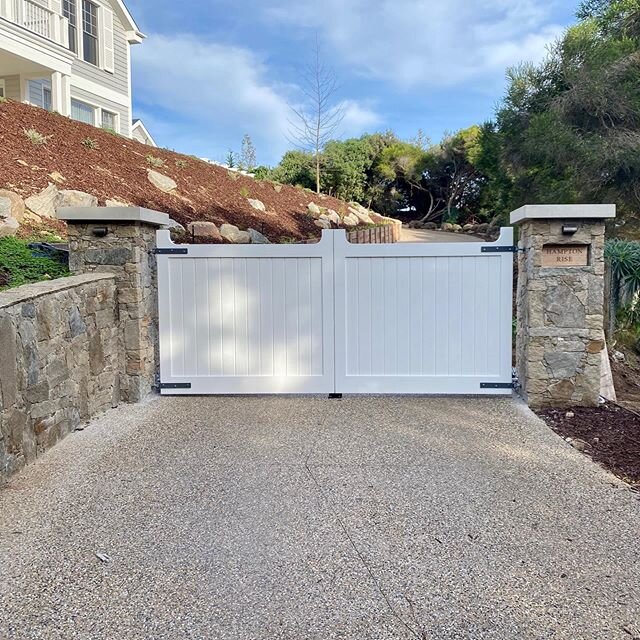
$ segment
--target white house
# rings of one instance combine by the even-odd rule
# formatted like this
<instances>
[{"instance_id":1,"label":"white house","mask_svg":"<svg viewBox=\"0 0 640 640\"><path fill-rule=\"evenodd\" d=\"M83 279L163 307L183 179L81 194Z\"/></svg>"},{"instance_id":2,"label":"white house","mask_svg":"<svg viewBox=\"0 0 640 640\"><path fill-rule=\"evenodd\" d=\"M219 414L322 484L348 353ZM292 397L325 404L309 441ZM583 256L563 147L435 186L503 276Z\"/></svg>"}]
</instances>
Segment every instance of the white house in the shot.
<instances>
[{"instance_id":1,"label":"white house","mask_svg":"<svg viewBox=\"0 0 640 640\"><path fill-rule=\"evenodd\" d=\"M157 147L156 143L144 124L141 119L134 119L132 125L131 137L136 140L150 146Z\"/></svg>"},{"instance_id":2,"label":"white house","mask_svg":"<svg viewBox=\"0 0 640 640\"><path fill-rule=\"evenodd\" d=\"M55 111L79 121L114 130L127 137L132 136L131 45L141 43L144 37L122 0L0 0L0 95Z\"/></svg>"}]
</instances>

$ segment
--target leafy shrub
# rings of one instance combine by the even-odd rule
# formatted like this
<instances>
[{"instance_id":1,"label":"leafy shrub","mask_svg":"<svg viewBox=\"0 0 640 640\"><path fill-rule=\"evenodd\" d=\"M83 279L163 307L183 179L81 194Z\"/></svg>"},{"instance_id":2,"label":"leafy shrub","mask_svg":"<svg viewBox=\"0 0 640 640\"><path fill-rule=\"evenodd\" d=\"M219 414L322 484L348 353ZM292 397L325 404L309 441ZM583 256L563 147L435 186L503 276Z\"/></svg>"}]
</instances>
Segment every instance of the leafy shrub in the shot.
<instances>
[{"instance_id":1,"label":"leafy shrub","mask_svg":"<svg viewBox=\"0 0 640 640\"><path fill-rule=\"evenodd\" d=\"M28 247L28 241L21 240L13 237L0 238L0 290L34 282L68 276L69 272L66 266L48 257L34 256L32 252Z\"/></svg>"},{"instance_id":2,"label":"leafy shrub","mask_svg":"<svg viewBox=\"0 0 640 640\"><path fill-rule=\"evenodd\" d=\"M99 146L98 142L94 139L88 137L84 139L83 139L81 143L85 148L94 150L99 148Z\"/></svg>"},{"instance_id":3,"label":"leafy shrub","mask_svg":"<svg viewBox=\"0 0 640 640\"><path fill-rule=\"evenodd\" d=\"M36 146L41 146L46 145L49 140L53 137L52 135L46 136L31 127L30 129L23 129L23 133L32 144Z\"/></svg>"},{"instance_id":4,"label":"leafy shrub","mask_svg":"<svg viewBox=\"0 0 640 640\"><path fill-rule=\"evenodd\" d=\"M250 196L250 192L249 191L246 187L242 187L240 190L240 195L241 195L246 198L247 198Z\"/></svg>"},{"instance_id":5,"label":"leafy shrub","mask_svg":"<svg viewBox=\"0 0 640 640\"><path fill-rule=\"evenodd\" d=\"M615 239L605 242L605 256L610 268L610 309L615 315L617 322L617 328L623 331L628 330L636 333L640 343L640 242Z\"/></svg>"},{"instance_id":6,"label":"leafy shrub","mask_svg":"<svg viewBox=\"0 0 640 640\"><path fill-rule=\"evenodd\" d=\"M187 161L183 159L179 159L175 161L175 164L178 169L185 169L188 165Z\"/></svg>"},{"instance_id":7,"label":"leafy shrub","mask_svg":"<svg viewBox=\"0 0 640 640\"><path fill-rule=\"evenodd\" d=\"M6 97L2 96L0 96L0 104L7 102L8 99Z\"/></svg>"},{"instance_id":8,"label":"leafy shrub","mask_svg":"<svg viewBox=\"0 0 640 640\"><path fill-rule=\"evenodd\" d=\"M161 168L165 166L165 161L161 158L160 158L150 154L146 156L146 160L149 165L155 168Z\"/></svg>"}]
</instances>

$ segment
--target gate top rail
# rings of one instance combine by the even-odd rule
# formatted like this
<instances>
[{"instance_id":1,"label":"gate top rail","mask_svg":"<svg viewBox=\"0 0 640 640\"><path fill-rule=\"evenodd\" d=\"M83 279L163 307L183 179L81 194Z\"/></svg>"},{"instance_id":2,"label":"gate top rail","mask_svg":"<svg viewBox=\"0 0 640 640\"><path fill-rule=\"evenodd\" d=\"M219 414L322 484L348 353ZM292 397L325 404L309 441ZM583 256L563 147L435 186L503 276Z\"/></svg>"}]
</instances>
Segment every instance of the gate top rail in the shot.
<instances>
[{"instance_id":1,"label":"gate top rail","mask_svg":"<svg viewBox=\"0 0 640 640\"><path fill-rule=\"evenodd\" d=\"M513 227L502 227L499 238L495 242L409 243L357 244L348 242L346 231L342 229L332 230L322 230L321 240L317 243L291 244L176 244L172 242L169 229L157 230L157 253L161 255L182 256L194 258L203 257L282 257L323 256L329 243L338 250L349 248L349 254L358 257L394 256L399 257L457 257L489 255L504 252L515 252Z\"/></svg>"}]
</instances>

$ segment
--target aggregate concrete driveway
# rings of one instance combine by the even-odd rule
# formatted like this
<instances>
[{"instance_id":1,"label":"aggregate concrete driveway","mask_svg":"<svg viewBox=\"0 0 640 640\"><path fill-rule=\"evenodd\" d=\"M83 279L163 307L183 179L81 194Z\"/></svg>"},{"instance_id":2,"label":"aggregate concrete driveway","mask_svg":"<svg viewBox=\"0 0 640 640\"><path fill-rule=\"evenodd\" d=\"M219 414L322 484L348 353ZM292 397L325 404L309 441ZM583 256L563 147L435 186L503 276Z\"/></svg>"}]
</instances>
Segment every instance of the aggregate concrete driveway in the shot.
<instances>
[{"instance_id":1,"label":"aggregate concrete driveway","mask_svg":"<svg viewBox=\"0 0 640 640\"><path fill-rule=\"evenodd\" d=\"M640 635L640 497L577 452L511 399L385 398L207 398L163 398L113 411L68 438L0 490L0 638L127 639L131 638L300 639L359 638L631 639ZM95 552L107 554L111 561L101 562Z\"/></svg>"}]
</instances>

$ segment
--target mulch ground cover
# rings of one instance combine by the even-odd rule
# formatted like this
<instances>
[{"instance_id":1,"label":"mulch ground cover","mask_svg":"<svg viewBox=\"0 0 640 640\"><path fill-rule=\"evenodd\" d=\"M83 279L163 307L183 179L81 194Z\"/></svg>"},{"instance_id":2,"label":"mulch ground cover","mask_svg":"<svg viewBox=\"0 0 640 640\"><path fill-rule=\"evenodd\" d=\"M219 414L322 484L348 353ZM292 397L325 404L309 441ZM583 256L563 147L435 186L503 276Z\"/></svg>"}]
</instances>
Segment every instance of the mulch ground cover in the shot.
<instances>
[{"instance_id":1,"label":"mulch ground cover","mask_svg":"<svg viewBox=\"0 0 640 640\"><path fill-rule=\"evenodd\" d=\"M320 236L320 231L308 214L307 205L312 202L340 213L346 212L347 204L343 201L290 186L257 180L195 158L164 149L153 148L137 142L32 106L7 101L0 104L0 188L7 188L26 197L38 192L54 181L51 176L59 174L57 186L61 189L76 189L94 194L102 206L108 198L168 213L172 218L185 226L193 220L209 220L219 225L227 221L243 229L251 227L263 233L273 241L298 241ZM147 177L148 169L154 169L172 178L178 185L175 193L164 193L152 186ZM24 133L32 128L46 138L44 144L34 144ZM247 198L263 201L266 212L253 209Z\"/></svg>"},{"instance_id":2,"label":"mulch ground cover","mask_svg":"<svg viewBox=\"0 0 640 640\"><path fill-rule=\"evenodd\" d=\"M538 412L539 416L558 434L610 471L640 490L640 413L609 403L596 408L577 407L569 409L550 409Z\"/></svg>"}]
</instances>

